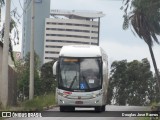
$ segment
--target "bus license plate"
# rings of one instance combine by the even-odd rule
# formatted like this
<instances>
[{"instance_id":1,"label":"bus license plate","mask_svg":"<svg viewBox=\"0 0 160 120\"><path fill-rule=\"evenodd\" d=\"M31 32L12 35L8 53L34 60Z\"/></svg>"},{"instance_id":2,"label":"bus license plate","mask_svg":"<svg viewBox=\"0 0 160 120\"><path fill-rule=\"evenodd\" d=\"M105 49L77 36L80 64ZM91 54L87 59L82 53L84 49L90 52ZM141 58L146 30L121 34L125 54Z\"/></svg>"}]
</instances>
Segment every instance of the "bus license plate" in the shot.
<instances>
[{"instance_id":1,"label":"bus license plate","mask_svg":"<svg viewBox=\"0 0 160 120\"><path fill-rule=\"evenodd\" d=\"M75 104L83 104L83 101L75 101Z\"/></svg>"}]
</instances>

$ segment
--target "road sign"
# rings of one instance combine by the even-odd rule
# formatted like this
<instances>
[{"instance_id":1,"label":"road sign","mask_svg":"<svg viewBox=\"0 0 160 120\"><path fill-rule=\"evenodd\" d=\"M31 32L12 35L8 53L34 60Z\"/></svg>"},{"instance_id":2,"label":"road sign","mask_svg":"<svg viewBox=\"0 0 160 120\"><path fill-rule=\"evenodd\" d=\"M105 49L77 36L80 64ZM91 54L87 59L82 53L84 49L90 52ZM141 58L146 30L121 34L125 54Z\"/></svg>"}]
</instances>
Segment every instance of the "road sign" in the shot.
<instances>
[{"instance_id":1,"label":"road sign","mask_svg":"<svg viewBox=\"0 0 160 120\"><path fill-rule=\"evenodd\" d=\"M18 52L16 54L16 59L19 60L21 56L21 54L22 53Z\"/></svg>"}]
</instances>

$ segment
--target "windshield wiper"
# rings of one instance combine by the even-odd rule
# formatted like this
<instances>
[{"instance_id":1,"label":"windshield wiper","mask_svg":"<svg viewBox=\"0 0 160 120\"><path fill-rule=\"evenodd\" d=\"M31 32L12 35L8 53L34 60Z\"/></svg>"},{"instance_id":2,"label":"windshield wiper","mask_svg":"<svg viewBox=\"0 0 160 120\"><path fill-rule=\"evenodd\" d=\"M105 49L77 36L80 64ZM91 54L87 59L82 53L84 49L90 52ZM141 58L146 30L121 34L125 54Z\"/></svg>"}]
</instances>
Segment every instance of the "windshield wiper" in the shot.
<instances>
[{"instance_id":1,"label":"windshield wiper","mask_svg":"<svg viewBox=\"0 0 160 120\"><path fill-rule=\"evenodd\" d=\"M69 88L73 88L72 87L74 83L77 78L77 74L73 79L73 80Z\"/></svg>"}]
</instances>

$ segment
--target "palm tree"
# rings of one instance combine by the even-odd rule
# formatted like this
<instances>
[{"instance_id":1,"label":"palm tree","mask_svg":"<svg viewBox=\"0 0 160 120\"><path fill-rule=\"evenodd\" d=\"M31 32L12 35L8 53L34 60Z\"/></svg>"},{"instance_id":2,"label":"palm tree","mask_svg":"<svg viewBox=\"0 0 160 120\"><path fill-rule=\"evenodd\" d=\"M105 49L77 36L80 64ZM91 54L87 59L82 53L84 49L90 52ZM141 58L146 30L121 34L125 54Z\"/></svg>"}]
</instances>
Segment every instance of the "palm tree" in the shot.
<instances>
[{"instance_id":1,"label":"palm tree","mask_svg":"<svg viewBox=\"0 0 160 120\"><path fill-rule=\"evenodd\" d=\"M0 0L0 23L1 21L1 9L4 4L5 4L4 1L5 0Z\"/></svg>"},{"instance_id":2,"label":"palm tree","mask_svg":"<svg viewBox=\"0 0 160 120\"><path fill-rule=\"evenodd\" d=\"M0 6L3 6L4 4L4 0L0 0Z\"/></svg>"},{"instance_id":3,"label":"palm tree","mask_svg":"<svg viewBox=\"0 0 160 120\"><path fill-rule=\"evenodd\" d=\"M158 0L125 0L126 2L124 6L125 6L125 10L124 8L125 13L123 17L124 17L123 28L125 30L129 28L130 27L133 33L136 32L136 33L140 38L144 40L147 45L148 45L150 53L155 71L157 78L158 78L157 82L159 89L159 93L160 91L160 77L158 71L157 66L152 48L154 42L158 44L160 44L157 38L157 35L160 35L160 1ZM128 13L128 9L130 5L130 10Z\"/></svg>"},{"instance_id":4,"label":"palm tree","mask_svg":"<svg viewBox=\"0 0 160 120\"><path fill-rule=\"evenodd\" d=\"M15 40L16 38L19 42L19 33L16 22L15 21L12 17L11 19L10 26L10 32L11 34L13 30L14 31L14 35L12 38L10 34L9 43L9 53L10 51L11 58L15 65L15 62L13 54L13 50L12 43L11 41L15 42L14 43L14 45L19 44L18 41L16 44ZM1 30L0 31L1 36L0 34L0 39L3 43L4 35L4 23ZM1 21L1 8L5 5L5 1L4 0L0 0L0 23ZM17 13L16 9L15 8L12 12L11 10L11 14L13 14L14 18L15 16Z\"/></svg>"}]
</instances>

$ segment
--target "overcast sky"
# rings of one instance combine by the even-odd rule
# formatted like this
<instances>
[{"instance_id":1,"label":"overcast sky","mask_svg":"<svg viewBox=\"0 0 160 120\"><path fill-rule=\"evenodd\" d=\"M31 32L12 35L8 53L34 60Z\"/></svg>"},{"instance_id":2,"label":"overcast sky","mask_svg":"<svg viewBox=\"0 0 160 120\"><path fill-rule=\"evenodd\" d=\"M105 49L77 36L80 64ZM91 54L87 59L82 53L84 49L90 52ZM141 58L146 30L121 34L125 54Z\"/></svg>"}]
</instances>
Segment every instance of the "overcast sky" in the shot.
<instances>
[{"instance_id":1,"label":"overcast sky","mask_svg":"<svg viewBox=\"0 0 160 120\"><path fill-rule=\"evenodd\" d=\"M130 29L126 31L122 30L123 18L123 11L119 9L122 5L122 1L118 0L52 0L51 5L51 9L61 9L74 10L72 9L79 10L89 10L102 11L105 15L106 13L105 17L101 18L100 35L100 45L107 53L109 58L109 62L110 64L115 60L120 60L127 59L128 61L135 60L135 59L140 60L147 57L151 62L151 59L148 48L144 41L134 36ZM159 70L160 68L160 46L156 45L158 46L154 46L154 51Z\"/></svg>"},{"instance_id":2,"label":"overcast sky","mask_svg":"<svg viewBox=\"0 0 160 120\"><path fill-rule=\"evenodd\" d=\"M151 64L153 66L152 63L148 47L147 46L144 41L134 36L130 29L126 30L127 31L122 30L123 18L123 11L119 9L122 5L122 1L118 0L51 0L51 9L56 9L77 10L89 10L102 11L105 15L105 17L101 18L100 33L100 46L105 50L108 55L109 60L109 64L110 64L115 60L122 60L126 59L129 61L136 60L140 60L147 57ZM160 46L156 45L154 45L153 49L157 63L159 70L160 68ZM22 14L22 10L20 7L18 0L12 0L12 9L17 6L18 6L18 10L20 15ZM19 51L21 50L21 45L14 47L14 50ZM21 0L21 4L22 3L24 2ZM160 42L160 38L159 36L159 40ZM152 68L153 71L153 67Z\"/></svg>"}]
</instances>

